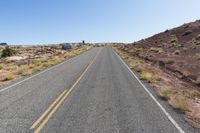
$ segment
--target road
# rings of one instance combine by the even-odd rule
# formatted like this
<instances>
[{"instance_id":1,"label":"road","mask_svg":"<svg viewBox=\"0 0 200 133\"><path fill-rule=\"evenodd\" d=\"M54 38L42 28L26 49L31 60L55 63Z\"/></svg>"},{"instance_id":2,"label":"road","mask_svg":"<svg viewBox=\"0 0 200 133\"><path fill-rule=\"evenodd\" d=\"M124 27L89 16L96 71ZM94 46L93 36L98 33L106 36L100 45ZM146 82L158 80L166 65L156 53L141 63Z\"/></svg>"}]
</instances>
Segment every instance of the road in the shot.
<instances>
[{"instance_id":1,"label":"road","mask_svg":"<svg viewBox=\"0 0 200 133\"><path fill-rule=\"evenodd\" d=\"M170 109L164 109L167 107L153 94L151 95L152 90L148 92L138 79L130 71L111 48L93 48L93 49L85 53L53 67L41 73L32 76L27 79L23 79L5 88L0 91L0 133L24 133L28 132L61 133L174 133L195 132L195 130L187 124L181 116L176 112Z\"/></svg>"}]
</instances>

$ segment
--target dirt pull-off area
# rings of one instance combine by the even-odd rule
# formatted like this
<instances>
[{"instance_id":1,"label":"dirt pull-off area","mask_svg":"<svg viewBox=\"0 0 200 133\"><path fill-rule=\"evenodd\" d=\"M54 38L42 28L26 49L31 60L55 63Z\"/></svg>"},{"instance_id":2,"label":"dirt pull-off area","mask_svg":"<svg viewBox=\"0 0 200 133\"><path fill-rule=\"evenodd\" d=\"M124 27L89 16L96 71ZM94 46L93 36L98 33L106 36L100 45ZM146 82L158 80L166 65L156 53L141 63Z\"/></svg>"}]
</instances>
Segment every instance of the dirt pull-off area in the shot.
<instances>
[{"instance_id":1,"label":"dirt pull-off area","mask_svg":"<svg viewBox=\"0 0 200 133\"><path fill-rule=\"evenodd\" d=\"M115 47L120 54L129 64L132 67L139 72L142 79L149 81L152 86L157 90L157 92L175 108L186 114L186 118L196 127L200 127L200 20L194 22L183 25L177 28L171 29L155 35L149 38L141 40L132 44L126 45L119 45Z\"/></svg>"}]
</instances>

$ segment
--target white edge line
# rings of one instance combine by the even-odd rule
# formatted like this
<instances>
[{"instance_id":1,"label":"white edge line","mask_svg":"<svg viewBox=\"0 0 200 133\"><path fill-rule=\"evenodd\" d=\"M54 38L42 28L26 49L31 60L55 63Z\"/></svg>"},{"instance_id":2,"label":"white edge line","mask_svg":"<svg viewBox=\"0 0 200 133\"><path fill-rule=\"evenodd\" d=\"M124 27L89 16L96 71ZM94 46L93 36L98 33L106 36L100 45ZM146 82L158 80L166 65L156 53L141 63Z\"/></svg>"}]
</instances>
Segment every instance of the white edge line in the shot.
<instances>
[{"instance_id":1,"label":"white edge line","mask_svg":"<svg viewBox=\"0 0 200 133\"><path fill-rule=\"evenodd\" d=\"M150 96L154 101L161 109L163 112L172 123L178 130L180 133L186 133L184 131L172 117L164 108L157 100L152 94L146 87L139 79L133 72L129 67L122 59L113 49L114 52L121 61L127 68L131 73L137 80L145 90Z\"/></svg>"},{"instance_id":2,"label":"white edge line","mask_svg":"<svg viewBox=\"0 0 200 133\"><path fill-rule=\"evenodd\" d=\"M27 78L25 78L25 79L15 83L11 85L4 88L0 89L0 93L9 89L17 85L21 84L21 83L33 78L39 75L51 70L69 61L73 59L73 57L69 59L68 59L61 63L55 65L46 69L41 71L42 72L38 72L38 73L31 76ZM75 57L77 57L76 55Z\"/></svg>"}]
</instances>

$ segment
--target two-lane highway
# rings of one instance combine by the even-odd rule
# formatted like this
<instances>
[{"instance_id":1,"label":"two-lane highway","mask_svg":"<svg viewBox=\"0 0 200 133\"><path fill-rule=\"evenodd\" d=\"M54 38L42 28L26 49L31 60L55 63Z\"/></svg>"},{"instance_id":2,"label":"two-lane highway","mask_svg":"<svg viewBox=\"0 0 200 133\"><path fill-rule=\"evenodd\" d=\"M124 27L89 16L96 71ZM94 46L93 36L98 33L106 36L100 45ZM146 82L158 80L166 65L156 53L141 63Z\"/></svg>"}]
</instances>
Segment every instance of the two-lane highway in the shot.
<instances>
[{"instance_id":1,"label":"two-lane highway","mask_svg":"<svg viewBox=\"0 0 200 133\"><path fill-rule=\"evenodd\" d=\"M120 59L113 51L111 48L95 48L87 52L66 62L52 68L52 69L13 86L0 92L0 132L27 132L38 131L46 133L130 133L172 133L195 132L189 125L185 127L175 121L170 114L166 115L166 112L158 104L130 71ZM170 116L172 120L169 119Z\"/></svg>"}]
</instances>

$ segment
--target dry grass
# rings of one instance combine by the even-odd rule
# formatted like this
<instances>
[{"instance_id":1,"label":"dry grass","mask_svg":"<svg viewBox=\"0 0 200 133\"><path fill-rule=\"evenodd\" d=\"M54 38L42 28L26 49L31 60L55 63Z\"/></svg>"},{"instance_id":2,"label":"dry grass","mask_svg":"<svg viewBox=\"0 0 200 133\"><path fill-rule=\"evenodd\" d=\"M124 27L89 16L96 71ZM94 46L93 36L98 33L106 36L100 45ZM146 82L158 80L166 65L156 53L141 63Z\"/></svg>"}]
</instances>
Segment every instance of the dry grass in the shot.
<instances>
[{"instance_id":1,"label":"dry grass","mask_svg":"<svg viewBox=\"0 0 200 133\"><path fill-rule=\"evenodd\" d=\"M164 52L162 48L158 48L152 47L151 46L150 51L154 51L156 53L160 54Z\"/></svg>"},{"instance_id":2,"label":"dry grass","mask_svg":"<svg viewBox=\"0 0 200 133\"><path fill-rule=\"evenodd\" d=\"M35 59L34 61L33 59L33 64L37 65L35 66L40 66L41 64L41 60L39 59Z\"/></svg>"},{"instance_id":3,"label":"dry grass","mask_svg":"<svg viewBox=\"0 0 200 133\"><path fill-rule=\"evenodd\" d=\"M30 64L29 67L29 69L33 69L37 66L34 64Z\"/></svg>"},{"instance_id":4,"label":"dry grass","mask_svg":"<svg viewBox=\"0 0 200 133\"><path fill-rule=\"evenodd\" d=\"M143 71L140 75L140 79L143 80L145 80L149 82L152 82L153 78L153 74L149 72L145 72Z\"/></svg>"},{"instance_id":5,"label":"dry grass","mask_svg":"<svg viewBox=\"0 0 200 133\"><path fill-rule=\"evenodd\" d=\"M4 83L0 81L0 87L3 87L4 85Z\"/></svg>"},{"instance_id":6,"label":"dry grass","mask_svg":"<svg viewBox=\"0 0 200 133\"><path fill-rule=\"evenodd\" d=\"M28 73L29 71L29 66L27 65L23 65L21 66L20 66L17 72L18 75L20 75L24 76L30 74Z\"/></svg>"},{"instance_id":7,"label":"dry grass","mask_svg":"<svg viewBox=\"0 0 200 133\"><path fill-rule=\"evenodd\" d=\"M173 97L173 98L170 99L170 103L172 106L174 108L181 111L186 111L190 108L189 107L187 103L186 99L183 95L177 94L176 93Z\"/></svg>"},{"instance_id":8,"label":"dry grass","mask_svg":"<svg viewBox=\"0 0 200 133\"><path fill-rule=\"evenodd\" d=\"M6 67L4 67L4 70L9 72L13 72L17 70L18 66L16 64L10 63L12 64L6 64L5 63Z\"/></svg>"},{"instance_id":9,"label":"dry grass","mask_svg":"<svg viewBox=\"0 0 200 133\"><path fill-rule=\"evenodd\" d=\"M198 98L200 98L200 93L196 90L190 90L189 93L189 97L193 99Z\"/></svg>"},{"instance_id":10,"label":"dry grass","mask_svg":"<svg viewBox=\"0 0 200 133\"><path fill-rule=\"evenodd\" d=\"M170 89L172 88L163 87L165 88L161 88L161 95L164 99L169 100L172 98L173 94L172 90Z\"/></svg>"},{"instance_id":11,"label":"dry grass","mask_svg":"<svg viewBox=\"0 0 200 133\"><path fill-rule=\"evenodd\" d=\"M11 80L15 78L15 75L12 73L10 72L6 74L4 80L7 81Z\"/></svg>"},{"instance_id":12,"label":"dry grass","mask_svg":"<svg viewBox=\"0 0 200 133\"><path fill-rule=\"evenodd\" d=\"M2 70L4 66L2 65L4 64L0 64L0 70Z\"/></svg>"},{"instance_id":13,"label":"dry grass","mask_svg":"<svg viewBox=\"0 0 200 133\"><path fill-rule=\"evenodd\" d=\"M32 70L32 72L37 72L43 69L42 68L41 66L36 66L38 67L34 67Z\"/></svg>"},{"instance_id":14,"label":"dry grass","mask_svg":"<svg viewBox=\"0 0 200 133\"><path fill-rule=\"evenodd\" d=\"M144 50L143 48L135 48L136 52L140 52Z\"/></svg>"},{"instance_id":15,"label":"dry grass","mask_svg":"<svg viewBox=\"0 0 200 133\"><path fill-rule=\"evenodd\" d=\"M131 68L135 68L134 69L138 68L139 64L140 63L136 62L130 61L129 63Z\"/></svg>"},{"instance_id":16,"label":"dry grass","mask_svg":"<svg viewBox=\"0 0 200 133\"><path fill-rule=\"evenodd\" d=\"M65 58L64 57L60 57L59 61L61 62L65 61Z\"/></svg>"},{"instance_id":17,"label":"dry grass","mask_svg":"<svg viewBox=\"0 0 200 133\"><path fill-rule=\"evenodd\" d=\"M55 63L51 61L47 62L46 62L41 65L45 68L48 67L49 67L53 64Z\"/></svg>"}]
</instances>

